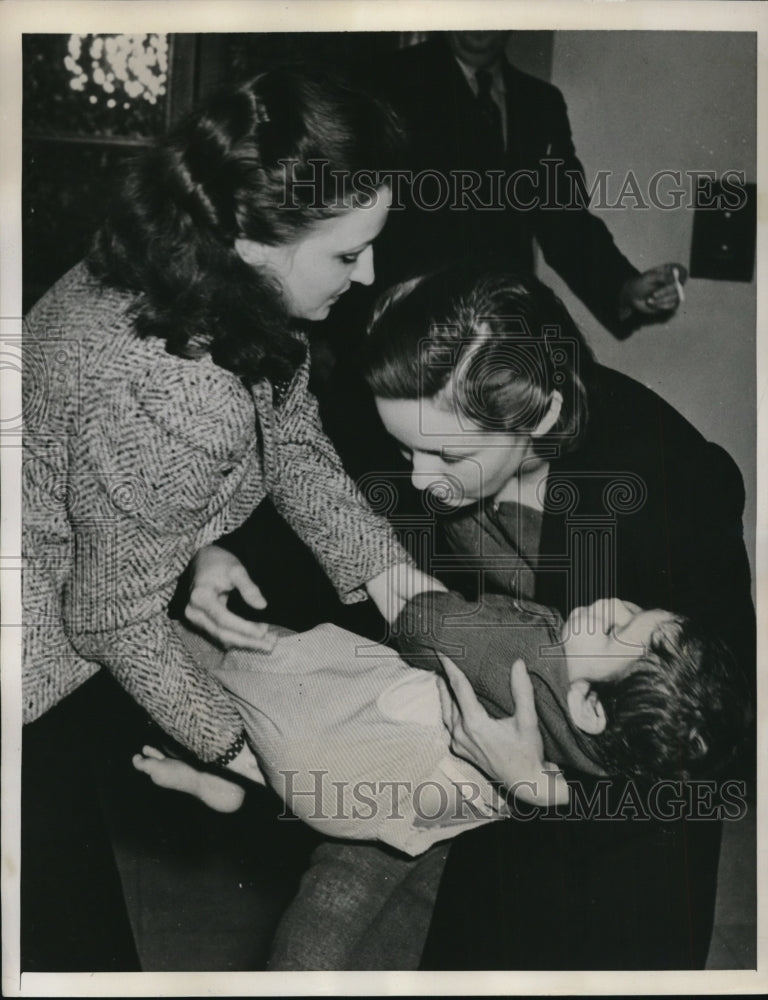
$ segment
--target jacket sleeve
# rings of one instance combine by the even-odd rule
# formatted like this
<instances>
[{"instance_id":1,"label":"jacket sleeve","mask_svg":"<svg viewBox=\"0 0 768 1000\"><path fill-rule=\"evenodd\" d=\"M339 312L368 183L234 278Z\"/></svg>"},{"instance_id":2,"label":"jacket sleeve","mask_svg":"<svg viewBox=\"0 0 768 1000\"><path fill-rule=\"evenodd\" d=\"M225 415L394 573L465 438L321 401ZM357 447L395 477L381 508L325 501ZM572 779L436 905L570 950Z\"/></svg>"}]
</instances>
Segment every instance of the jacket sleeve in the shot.
<instances>
[{"instance_id":1,"label":"jacket sleeve","mask_svg":"<svg viewBox=\"0 0 768 1000\"><path fill-rule=\"evenodd\" d=\"M620 338L626 337L639 325L636 320L624 321L619 316L620 294L624 283L639 273L617 248L605 223L589 211L584 170L574 148L565 102L560 92L554 88L548 88L549 103L548 114L549 128L545 159L540 165L540 194L543 198L543 207L537 208L535 215L535 233L546 260L605 327Z\"/></svg>"},{"instance_id":2,"label":"jacket sleeve","mask_svg":"<svg viewBox=\"0 0 768 1000\"><path fill-rule=\"evenodd\" d=\"M204 760L213 761L232 747L242 734L242 722L230 699L210 674L198 667L184 647L167 610L179 576L195 552L221 532L217 518L230 481L235 482L256 445L253 406L248 394L221 394L221 378L201 363L189 363L180 382L178 359L173 359L175 381L163 378L163 364L148 385L123 387L70 444L67 496L68 521L72 528L70 569L63 588L62 613L65 633L79 656L108 668L120 683L168 733Z\"/></svg>"},{"instance_id":3,"label":"jacket sleeve","mask_svg":"<svg viewBox=\"0 0 768 1000\"><path fill-rule=\"evenodd\" d=\"M408 602L393 626L392 639L403 658L413 666L442 672L438 652L449 657L468 678L480 701L494 717L514 716L515 707L510 688L510 671L515 659L522 658L530 670L543 656L552 655L552 645L557 642L558 615L543 606L514 599L508 595L486 594L477 602L468 600L456 592L429 591L417 595Z\"/></svg>"},{"instance_id":4,"label":"jacket sleeve","mask_svg":"<svg viewBox=\"0 0 768 1000\"><path fill-rule=\"evenodd\" d=\"M307 387L309 370L306 362L297 374L282 405L275 409L263 402L258 409L262 425L271 423L272 454L265 456L269 492L277 510L316 556L345 604L365 599L364 584L390 566L412 560L395 539L385 517L374 512L345 471L339 456L322 428L317 402ZM270 428L262 426L265 442L269 440Z\"/></svg>"}]
</instances>

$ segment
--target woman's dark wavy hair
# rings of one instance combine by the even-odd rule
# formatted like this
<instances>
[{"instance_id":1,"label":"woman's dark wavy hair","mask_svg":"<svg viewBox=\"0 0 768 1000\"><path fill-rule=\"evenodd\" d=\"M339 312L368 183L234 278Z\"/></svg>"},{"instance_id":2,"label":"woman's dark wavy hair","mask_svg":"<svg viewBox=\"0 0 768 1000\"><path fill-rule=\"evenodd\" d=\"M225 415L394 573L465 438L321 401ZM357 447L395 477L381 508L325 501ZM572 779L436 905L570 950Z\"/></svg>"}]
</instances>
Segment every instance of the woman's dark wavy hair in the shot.
<instances>
[{"instance_id":1,"label":"woman's dark wavy hair","mask_svg":"<svg viewBox=\"0 0 768 1000\"><path fill-rule=\"evenodd\" d=\"M594 361L583 337L560 300L532 275L489 271L482 267L462 264L398 284L380 297L369 325L369 334L362 352L362 373L373 395L389 399L442 399L483 429L505 432L532 431L545 415L554 389L563 395L563 405L557 422L548 433L534 439L534 450L543 451L548 443L557 440L562 451L577 448L587 422L587 393L581 373Z\"/></svg>"},{"instance_id":2,"label":"woman's dark wavy hair","mask_svg":"<svg viewBox=\"0 0 768 1000\"><path fill-rule=\"evenodd\" d=\"M129 167L108 217L96 236L88 261L93 274L113 286L142 293L136 319L139 334L164 338L168 352L193 359L209 352L215 362L250 383L262 378L289 378L304 356L304 345L290 333L293 324L277 284L238 257L234 239L242 237L274 246L292 242L316 223L370 201L399 156L401 134L394 113L373 98L329 76L279 67L214 97Z\"/></svg>"},{"instance_id":3,"label":"woman's dark wavy hair","mask_svg":"<svg viewBox=\"0 0 768 1000\"><path fill-rule=\"evenodd\" d=\"M751 719L750 699L744 673L728 646L689 619L677 617L656 627L645 651L622 676L592 683L606 714L606 728L594 741L607 772L648 780L713 778L723 771L745 746Z\"/></svg>"}]
</instances>

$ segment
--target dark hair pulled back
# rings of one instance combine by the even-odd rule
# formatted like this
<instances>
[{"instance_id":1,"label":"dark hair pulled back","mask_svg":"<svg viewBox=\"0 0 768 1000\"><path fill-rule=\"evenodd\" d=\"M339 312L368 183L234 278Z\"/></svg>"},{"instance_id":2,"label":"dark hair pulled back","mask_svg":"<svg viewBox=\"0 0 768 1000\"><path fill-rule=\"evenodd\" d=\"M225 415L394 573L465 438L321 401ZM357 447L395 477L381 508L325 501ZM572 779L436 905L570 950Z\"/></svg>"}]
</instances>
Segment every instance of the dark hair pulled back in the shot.
<instances>
[{"instance_id":1,"label":"dark hair pulled back","mask_svg":"<svg viewBox=\"0 0 768 1000\"><path fill-rule=\"evenodd\" d=\"M362 373L375 397L391 399L426 399L445 403L483 429L505 433L530 432L537 427L547 411L554 391L563 398L559 416L551 430L533 440L535 450L547 449L555 442L562 451L576 450L586 429L589 402L584 378L593 363L592 353L565 307L552 291L530 274L493 271L482 265L461 264L393 286L377 303L362 354Z\"/></svg>"}]
</instances>

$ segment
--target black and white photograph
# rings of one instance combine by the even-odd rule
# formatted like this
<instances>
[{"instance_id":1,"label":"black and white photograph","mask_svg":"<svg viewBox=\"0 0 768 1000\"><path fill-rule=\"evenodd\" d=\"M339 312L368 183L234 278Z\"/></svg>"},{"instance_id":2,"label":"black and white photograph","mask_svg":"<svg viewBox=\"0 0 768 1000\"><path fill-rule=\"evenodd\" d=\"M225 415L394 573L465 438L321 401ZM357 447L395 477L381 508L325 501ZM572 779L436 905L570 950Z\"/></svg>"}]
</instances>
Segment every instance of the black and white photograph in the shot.
<instances>
[{"instance_id":1,"label":"black and white photograph","mask_svg":"<svg viewBox=\"0 0 768 1000\"><path fill-rule=\"evenodd\" d=\"M4 996L643 993L762 993L768 986L758 918L758 824L764 799L760 603L766 534L765 482L758 484L759 402L768 387L760 363L766 249L758 164L766 161L764 73L768 12L754 2L440 2L9 2L0 5L3 122L0 305L2 493L3 987Z\"/></svg>"}]
</instances>

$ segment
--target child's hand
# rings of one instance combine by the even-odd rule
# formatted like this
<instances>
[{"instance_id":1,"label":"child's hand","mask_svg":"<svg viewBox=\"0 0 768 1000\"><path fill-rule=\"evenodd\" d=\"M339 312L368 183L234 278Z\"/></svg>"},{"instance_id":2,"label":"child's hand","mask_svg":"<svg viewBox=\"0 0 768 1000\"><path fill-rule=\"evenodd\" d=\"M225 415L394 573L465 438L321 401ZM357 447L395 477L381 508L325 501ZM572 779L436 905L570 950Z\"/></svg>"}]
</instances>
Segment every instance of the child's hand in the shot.
<instances>
[{"instance_id":1,"label":"child's hand","mask_svg":"<svg viewBox=\"0 0 768 1000\"><path fill-rule=\"evenodd\" d=\"M453 697L444 685L440 685L440 695L444 721L451 734L451 749L459 756L469 761L490 777L506 786L517 797L532 804L546 806L568 803L568 787L563 775L555 765L543 760L543 746L537 719L531 682L522 659L514 662L510 674L510 685L516 708L515 717L500 719L490 717L478 700L468 680L457 666L440 654Z\"/></svg>"},{"instance_id":2,"label":"child's hand","mask_svg":"<svg viewBox=\"0 0 768 1000\"><path fill-rule=\"evenodd\" d=\"M133 766L138 770L148 775L155 784L161 787L188 793L199 799L210 808L222 812L235 812L241 805L245 795L244 789L239 785L212 773L198 770L178 759L165 757L160 751L150 746L143 746L141 754L135 754L132 759Z\"/></svg>"}]
</instances>

